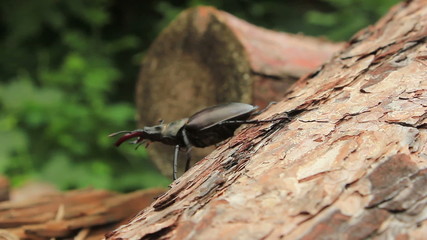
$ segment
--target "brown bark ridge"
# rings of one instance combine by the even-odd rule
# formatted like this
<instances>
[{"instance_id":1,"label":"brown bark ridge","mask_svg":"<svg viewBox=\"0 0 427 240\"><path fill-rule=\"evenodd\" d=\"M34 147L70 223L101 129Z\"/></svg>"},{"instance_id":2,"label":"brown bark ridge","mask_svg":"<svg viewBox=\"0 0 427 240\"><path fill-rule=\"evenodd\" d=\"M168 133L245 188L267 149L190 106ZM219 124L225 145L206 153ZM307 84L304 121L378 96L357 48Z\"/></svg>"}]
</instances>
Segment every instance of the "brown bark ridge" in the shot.
<instances>
[{"instance_id":1,"label":"brown bark ridge","mask_svg":"<svg viewBox=\"0 0 427 240\"><path fill-rule=\"evenodd\" d=\"M126 194L120 194L102 190L84 189L62 193L58 192L24 200L6 201L0 203L0 239L14 240L15 239L27 239L36 240L58 238L91 239L100 239L104 236L105 232L110 231L119 225L117 224L129 219L137 214L139 210L149 205L155 197L164 192L162 189L142 190Z\"/></svg>"},{"instance_id":2,"label":"brown bark ridge","mask_svg":"<svg viewBox=\"0 0 427 240\"><path fill-rule=\"evenodd\" d=\"M141 126L157 124L161 118L167 122L187 117L203 108L226 102L239 102L252 103L261 107L266 106L270 101L282 99L287 88L301 76L315 70L322 64L331 58L343 45L316 38L276 32L252 25L229 14L210 7L197 7L185 11L164 30L153 43L143 61L137 86L136 99L139 117L138 124ZM172 172L171 165L171 159L173 148L159 144L154 144L148 149L151 157L163 174L170 176ZM202 152L193 151L193 160L198 160L214 149L209 148Z\"/></svg>"},{"instance_id":3,"label":"brown bark ridge","mask_svg":"<svg viewBox=\"0 0 427 240\"><path fill-rule=\"evenodd\" d=\"M106 239L424 239L427 234L427 39L427 0L415 0L404 2L396 6L374 25L359 32L351 40L347 48L318 71L298 81L284 99L259 116L260 120L289 114L290 120L244 127L239 133L198 163L171 185L171 189L131 221L106 235Z\"/></svg>"}]
</instances>

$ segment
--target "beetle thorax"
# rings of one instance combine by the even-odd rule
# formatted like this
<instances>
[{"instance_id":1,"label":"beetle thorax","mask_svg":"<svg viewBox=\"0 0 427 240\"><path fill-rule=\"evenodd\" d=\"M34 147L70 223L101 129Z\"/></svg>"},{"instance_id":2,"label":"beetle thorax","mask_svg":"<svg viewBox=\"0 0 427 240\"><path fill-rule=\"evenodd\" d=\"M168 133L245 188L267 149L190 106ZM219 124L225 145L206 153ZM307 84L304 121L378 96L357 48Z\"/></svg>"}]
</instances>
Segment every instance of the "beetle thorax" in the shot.
<instances>
[{"instance_id":1,"label":"beetle thorax","mask_svg":"<svg viewBox=\"0 0 427 240\"><path fill-rule=\"evenodd\" d=\"M183 141L180 133L184 125L187 123L188 119L186 118L184 119L178 120L170 123L157 125L155 126L148 127L144 127L143 131L150 136L146 138L152 141L156 141L161 142L168 145L182 145Z\"/></svg>"},{"instance_id":2,"label":"beetle thorax","mask_svg":"<svg viewBox=\"0 0 427 240\"><path fill-rule=\"evenodd\" d=\"M176 138L183 127L188 121L188 117L183 119L171 122L167 124L164 124L164 126L161 133L162 133L162 136L172 138Z\"/></svg>"}]
</instances>

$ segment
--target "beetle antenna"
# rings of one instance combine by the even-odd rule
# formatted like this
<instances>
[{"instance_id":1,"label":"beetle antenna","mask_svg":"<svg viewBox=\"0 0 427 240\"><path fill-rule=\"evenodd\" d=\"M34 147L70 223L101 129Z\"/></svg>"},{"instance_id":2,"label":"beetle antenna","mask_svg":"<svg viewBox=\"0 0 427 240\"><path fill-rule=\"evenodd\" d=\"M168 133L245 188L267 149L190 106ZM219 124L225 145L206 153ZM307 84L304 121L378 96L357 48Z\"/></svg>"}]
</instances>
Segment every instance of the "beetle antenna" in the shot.
<instances>
[{"instance_id":1,"label":"beetle antenna","mask_svg":"<svg viewBox=\"0 0 427 240\"><path fill-rule=\"evenodd\" d=\"M126 131L121 131L109 134L108 137L112 137L122 134L130 133L133 131L124 130Z\"/></svg>"}]
</instances>

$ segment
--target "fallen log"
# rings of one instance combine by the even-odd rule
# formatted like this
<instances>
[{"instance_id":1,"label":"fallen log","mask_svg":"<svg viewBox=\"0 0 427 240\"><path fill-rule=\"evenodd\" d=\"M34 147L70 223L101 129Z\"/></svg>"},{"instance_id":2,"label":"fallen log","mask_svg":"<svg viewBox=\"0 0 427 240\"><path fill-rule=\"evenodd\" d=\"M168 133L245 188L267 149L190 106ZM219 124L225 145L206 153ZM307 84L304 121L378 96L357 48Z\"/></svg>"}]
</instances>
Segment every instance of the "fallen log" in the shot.
<instances>
[{"instance_id":1,"label":"fallen log","mask_svg":"<svg viewBox=\"0 0 427 240\"><path fill-rule=\"evenodd\" d=\"M75 239L101 239L106 232L113 229L120 223L134 216L143 208L147 206L165 190L160 189L144 190L126 194L120 194L103 190L85 189L61 193L54 193L23 201L6 201L0 203L0 239L39 239L66 238L75 237Z\"/></svg>"},{"instance_id":2,"label":"fallen log","mask_svg":"<svg viewBox=\"0 0 427 240\"><path fill-rule=\"evenodd\" d=\"M171 189L131 221L106 235L106 239L366 239L424 239L427 233L427 0L410 0L398 4L374 25L362 30L351 39L347 47L319 70L301 79L293 85L285 98L258 117L263 120L288 114L290 120L246 127L197 164L171 185Z\"/></svg>"}]
</instances>

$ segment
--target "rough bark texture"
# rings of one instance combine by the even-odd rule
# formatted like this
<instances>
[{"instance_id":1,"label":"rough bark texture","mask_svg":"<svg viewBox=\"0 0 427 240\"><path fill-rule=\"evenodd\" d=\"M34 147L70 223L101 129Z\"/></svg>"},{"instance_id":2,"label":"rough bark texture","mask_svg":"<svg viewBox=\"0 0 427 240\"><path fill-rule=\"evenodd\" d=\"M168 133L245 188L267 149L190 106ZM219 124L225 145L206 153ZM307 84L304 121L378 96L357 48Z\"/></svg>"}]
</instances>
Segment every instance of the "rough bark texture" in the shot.
<instances>
[{"instance_id":1,"label":"rough bark texture","mask_svg":"<svg viewBox=\"0 0 427 240\"><path fill-rule=\"evenodd\" d=\"M313 71L326 61L343 46L315 38L276 32L254 26L231 15L210 7L199 7L185 11L163 31L150 48L143 62L137 88L137 104L139 116L139 126L151 125L156 124L162 119L168 122L187 117L203 108L225 102L239 102L252 103L261 107L266 106L270 101L282 99L287 88L303 75ZM159 144L154 144L148 149L152 159L163 173L170 176L172 172L171 161L173 148ZM193 160L198 160L214 149L209 148L205 150L193 150Z\"/></svg>"},{"instance_id":2,"label":"rough bark texture","mask_svg":"<svg viewBox=\"0 0 427 240\"><path fill-rule=\"evenodd\" d=\"M413 0L397 5L375 25L361 31L353 37L346 49L320 70L297 82L285 99L261 115L259 119L272 118L287 113L292 120L254 126L248 126L205 158L172 184L172 188L132 221L107 235L107 239L424 239L427 234L427 168L427 0Z\"/></svg>"},{"instance_id":3,"label":"rough bark texture","mask_svg":"<svg viewBox=\"0 0 427 240\"><path fill-rule=\"evenodd\" d=\"M155 198L165 190L155 189L135 192L127 194L121 194L100 190L85 189L87 190L72 191L65 193L53 193L34 198L28 198L24 200L16 200L0 202L0 239L12 240L19 239L26 239L37 240L57 238L73 238L78 240L87 239L101 239L105 233L117 227L119 222L123 222L137 214L139 210L149 205Z\"/></svg>"}]
</instances>

